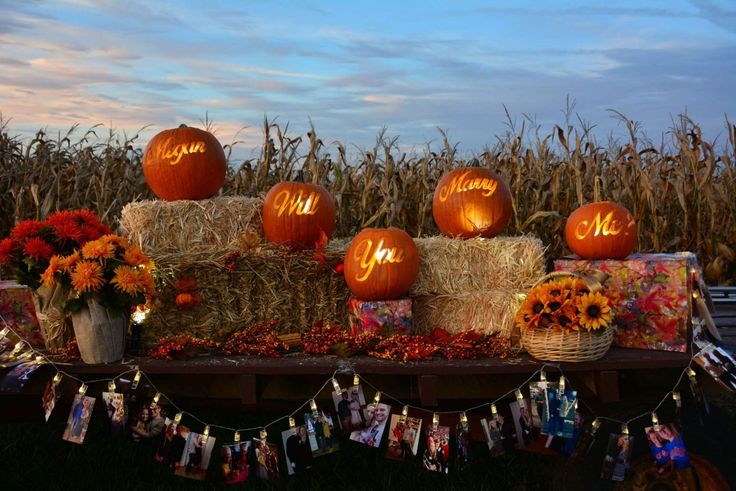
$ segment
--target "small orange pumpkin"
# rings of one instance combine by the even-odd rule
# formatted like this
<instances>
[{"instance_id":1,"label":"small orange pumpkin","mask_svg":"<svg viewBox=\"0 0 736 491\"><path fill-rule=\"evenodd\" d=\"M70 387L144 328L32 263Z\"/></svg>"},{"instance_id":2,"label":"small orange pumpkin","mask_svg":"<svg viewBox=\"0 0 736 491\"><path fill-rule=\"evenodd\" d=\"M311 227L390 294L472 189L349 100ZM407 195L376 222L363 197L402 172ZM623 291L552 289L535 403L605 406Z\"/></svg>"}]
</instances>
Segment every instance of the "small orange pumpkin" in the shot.
<instances>
[{"instance_id":1,"label":"small orange pumpkin","mask_svg":"<svg viewBox=\"0 0 736 491\"><path fill-rule=\"evenodd\" d=\"M224 150L218 140L209 132L181 124L180 128L164 130L152 138L145 150L143 160L143 171L146 181L151 189L159 198L170 201L177 200L198 200L212 197L218 192L224 183L227 166Z\"/></svg>"},{"instance_id":2,"label":"small orange pumpkin","mask_svg":"<svg viewBox=\"0 0 736 491\"><path fill-rule=\"evenodd\" d=\"M347 249L344 261L344 276L351 292L360 300L388 300L406 296L419 273L419 252L413 239L402 229L392 228L368 228L361 231L353 240Z\"/></svg>"},{"instance_id":3,"label":"small orange pumpkin","mask_svg":"<svg viewBox=\"0 0 736 491\"><path fill-rule=\"evenodd\" d=\"M201 301L199 294L195 293L184 292L177 295L175 301L178 308L185 309L192 308L198 305Z\"/></svg>"},{"instance_id":4,"label":"small orange pumpkin","mask_svg":"<svg viewBox=\"0 0 736 491\"><path fill-rule=\"evenodd\" d=\"M565 239L572 252L585 259L623 259L633 252L637 244L637 227L632 215L626 208L612 201L600 201L581 206L570 214L565 227Z\"/></svg>"},{"instance_id":5,"label":"small orange pumpkin","mask_svg":"<svg viewBox=\"0 0 736 491\"><path fill-rule=\"evenodd\" d=\"M468 238L480 236L490 238L500 233L507 225L512 213L512 197L508 184L490 169L478 167L457 168L445 174L440 180L434 192L432 207L435 222L442 233L447 236Z\"/></svg>"},{"instance_id":6,"label":"small orange pumpkin","mask_svg":"<svg viewBox=\"0 0 736 491\"><path fill-rule=\"evenodd\" d=\"M329 192L322 186L314 184L287 181L276 184L270 189L265 198L262 211L262 219L264 232L269 241L278 244L283 244L294 250L312 249L325 237L329 238L334 231L336 218L336 211L333 199Z\"/></svg>"}]
</instances>

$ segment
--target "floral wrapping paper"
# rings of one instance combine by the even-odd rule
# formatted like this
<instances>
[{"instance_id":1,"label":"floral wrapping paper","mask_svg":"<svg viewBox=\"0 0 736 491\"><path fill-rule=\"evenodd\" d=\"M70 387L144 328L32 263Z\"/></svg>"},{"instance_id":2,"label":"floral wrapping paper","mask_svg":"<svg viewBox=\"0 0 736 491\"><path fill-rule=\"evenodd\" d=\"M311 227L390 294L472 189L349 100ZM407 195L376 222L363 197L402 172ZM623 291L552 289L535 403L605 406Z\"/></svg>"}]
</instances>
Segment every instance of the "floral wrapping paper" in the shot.
<instances>
[{"instance_id":1,"label":"floral wrapping paper","mask_svg":"<svg viewBox=\"0 0 736 491\"><path fill-rule=\"evenodd\" d=\"M386 335L391 333L410 334L413 328L412 319L412 300L407 298L395 300L377 301L363 301L351 296L348 303L350 328L351 333L355 335L365 332L374 332Z\"/></svg>"},{"instance_id":2,"label":"floral wrapping paper","mask_svg":"<svg viewBox=\"0 0 736 491\"><path fill-rule=\"evenodd\" d=\"M609 297L618 329L614 341L620 347L683 352L688 352L691 315L692 269L700 275L696 254L688 252L669 254L633 254L622 260L587 260L571 258L562 258L554 261L555 271L582 271L588 269L599 269L611 275L605 283L605 293Z\"/></svg>"},{"instance_id":3,"label":"floral wrapping paper","mask_svg":"<svg viewBox=\"0 0 736 491\"><path fill-rule=\"evenodd\" d=\"M37 318L33 300L32 293L29 287L19 284L14 281L0 281L0 315L5 322L0 322L0 330L4 329L6 321L10 328L20 335L27 341L35 347L43 347L44 343L41 333L39 322Z\"/></svg>"}]
</instances>

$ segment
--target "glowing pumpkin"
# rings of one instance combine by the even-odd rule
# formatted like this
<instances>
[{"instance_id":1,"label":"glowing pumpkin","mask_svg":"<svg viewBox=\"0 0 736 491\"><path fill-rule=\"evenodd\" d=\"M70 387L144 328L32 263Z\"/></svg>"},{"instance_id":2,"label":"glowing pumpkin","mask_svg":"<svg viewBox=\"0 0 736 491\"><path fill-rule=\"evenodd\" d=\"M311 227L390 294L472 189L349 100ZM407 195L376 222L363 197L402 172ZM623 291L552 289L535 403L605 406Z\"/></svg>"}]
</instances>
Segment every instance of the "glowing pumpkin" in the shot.
<instances>
[{"instance_id":1,"label":"glowing pumpkin","mask_svg":"<svg viewBox=\"0 0 736 491\"><path fill-rule=\"evenodd\" d=\"M343 271L346 282L353 295L361 300L388 300L403 297L408 293L419 272L419 255L417 247L412 238L405 231L392 227L387 229L369 228L363 230L353 239L346 252Z\"/></svg>"},{"instance_id":2,"label":"glowing pumpkin","mask_svg":"<svg viewBox=\"0 0 736 491\"><path fill-rule=\"evenodd\" d=\"M601 201L582 206L571 213L566 223L565 230L565 239L572 252L585 259L623 259L633 252L637 244L637 227L632 215L626 208L614 202L608 201Z\"/></svg>"},{"instance_id":3,"label":"glowing pumpkin","mask_svg":"<svg viewBox=\"0 0 736 491\"><path fill-rule=\"evenodd\" d=\"M445 174L438 183L434 193L432 207L435 222L442 233L447 236L468 238L480 236L490 238L500 233L507 225L512 213L512 196L508 185L495 173L489 169L477 167L469 167L456 169Z\"/></svg>"},{"instance_id":4,"label":"glowing pumpkin","mask_svg":"<svg viewBox=\"0 0 736 491\"><path fill-rule=\"evenodd\" d=\"M271 188L265 198L262 211L262 219L264 232L269 241L278 244L283 244L294 250L313 249L323 236L329 238L335 227L336 211L333 199L329 192L320 185L296 182L281 182Z\"/></svg>"},{"instance_id":5,"label":"glowing pumpkin","mask_svg":"<svg viewBox=\"0 0 736 491\"><path fill-rule=\"evenodd\" d=\"M224 150L218 140L210 132L182 125L178 128L165 130L159 133L150 141L145 150L143 160L143 171L146 181L155 195L164 200L198 200L212 197L218 192L224 183L227 166Z\"/></svg>"}]
</instances>

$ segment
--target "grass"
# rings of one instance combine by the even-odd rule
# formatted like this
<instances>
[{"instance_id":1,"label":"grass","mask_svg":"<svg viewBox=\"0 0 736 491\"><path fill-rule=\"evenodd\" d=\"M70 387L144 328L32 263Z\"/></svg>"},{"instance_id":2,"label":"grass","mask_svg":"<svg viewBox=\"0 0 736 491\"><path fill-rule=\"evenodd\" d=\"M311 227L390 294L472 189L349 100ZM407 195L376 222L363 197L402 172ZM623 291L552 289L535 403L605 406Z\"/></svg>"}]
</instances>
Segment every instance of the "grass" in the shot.
<instances>
[{"instance_id":1,"label":"grass","mask_svg":"<svg viewBox=\"0 0 736 491\"><path fill-rule=\"evenodd\" d=\"M263 195L275 182L299 179L324 185L333 194L339 214L335 236L351 236L367 226L399 226L415 237L438 233L432 217L431 202L436 183L445 171L459 166L478 165L493 168L508 180L514 199L514 213L505 234L534 233L548 246L550 259L568 253L563 238L565 218L582 203L608 198L627 206L640 226L639 251L665 252L685 250L697 252L710 284L734 284L736 275L736 126L726 119L727 138L718 145L703 140L699 126L683 115L657 144L640 133L638 125L619 114L629 133L626 141L611 139L604 145L596 141L587 122L572 124L568 121L546 133L528 117L519 126L509 117L508 130L493 146L480 150L475 157L462 158L443 132L439 148L426 147L424 151L410 156L400 150L398 138L379 133L373 148L361 149L351 157L345 144L338 142L326 146L313 129L304 137L289 135L287 126L264 120L260 156L243 162L232 162L222 192L226 195ZM53 138L41 129L29 143L8 133L7 122L0 121L0 235L5 237L15 221L26 218L42 218L55 209L92 207L107 221L115 226L122 206L133 200L153 198L142 174L142 152L137 137L95 127L80 135L78 125ZM233 143L225 146L230 154Z\"/></svg>"}]
</instances>

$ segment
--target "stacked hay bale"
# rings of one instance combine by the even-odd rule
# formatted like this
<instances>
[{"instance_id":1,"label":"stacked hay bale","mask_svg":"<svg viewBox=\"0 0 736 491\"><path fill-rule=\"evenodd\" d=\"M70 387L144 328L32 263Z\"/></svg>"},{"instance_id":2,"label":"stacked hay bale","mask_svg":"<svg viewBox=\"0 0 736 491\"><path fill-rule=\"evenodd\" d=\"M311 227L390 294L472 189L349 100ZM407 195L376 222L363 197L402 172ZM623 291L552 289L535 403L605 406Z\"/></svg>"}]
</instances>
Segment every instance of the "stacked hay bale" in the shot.
<instances>
[{"instance_id":1,"label":"stacked hay bale","mask_svg":"<svg viewBox=\"0 0 736 491\"><path fill-rule=\"evenodd\" d=\"M331 241L324 253L326 265L319 262L312 251L293 253L271 245L264 238L261 221L262 200L258 198L223 197L197 201L146 201L130 203L122 211L120 226L123 234L139 245L155 263L159 298L145 319L142 336L145 343L150 344L163 337L179 333L186 333L215 340L223 340L230 332L247 325L277 320L280 333L300 331L317 322L346 324L348 291L344 281L331 267L342 262L347 241ZM184 310L176 306L176 282L185 277L196 278L201 304Z\"/></svg>"},{"instance_id":2,"label":"stacked hay bale","mask_svg":"<svg viewBox=\"0 0 736 491\"><path fill-rule=\"evenodd\" d=\"M540 240L532 236L461 239L439 236L416 239L421 262L419 275L412 288L414 328L419 332L429 332L432 328L441 327L453 333L471 328L487 334L499 332L502 336L510 337L514 317L524 295L545 273L544 248Z\"/></svg>"}]
</instances>

